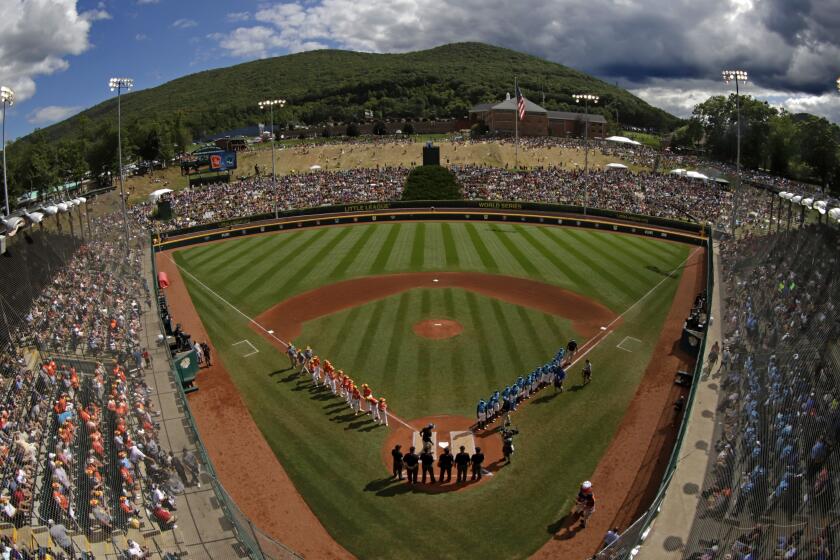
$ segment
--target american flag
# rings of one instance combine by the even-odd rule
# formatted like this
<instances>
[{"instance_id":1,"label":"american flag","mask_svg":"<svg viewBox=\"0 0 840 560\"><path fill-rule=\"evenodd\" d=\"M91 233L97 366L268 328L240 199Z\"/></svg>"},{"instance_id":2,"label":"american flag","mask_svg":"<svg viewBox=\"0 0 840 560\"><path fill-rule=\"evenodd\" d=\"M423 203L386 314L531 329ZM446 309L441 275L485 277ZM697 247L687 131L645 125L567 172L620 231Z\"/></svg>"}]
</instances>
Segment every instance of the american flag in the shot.
<instances>
[{"instance_id":1,"label":"american flag","mask_svg":"<svg viewBox=\"0 0 840 560\"><path fill-rule=\"evenodd\" d=\"M525 99L517 85L516 90L517 108L518 116L520 121L524 120L526 111Z\"/></svg>"}]
</instances>

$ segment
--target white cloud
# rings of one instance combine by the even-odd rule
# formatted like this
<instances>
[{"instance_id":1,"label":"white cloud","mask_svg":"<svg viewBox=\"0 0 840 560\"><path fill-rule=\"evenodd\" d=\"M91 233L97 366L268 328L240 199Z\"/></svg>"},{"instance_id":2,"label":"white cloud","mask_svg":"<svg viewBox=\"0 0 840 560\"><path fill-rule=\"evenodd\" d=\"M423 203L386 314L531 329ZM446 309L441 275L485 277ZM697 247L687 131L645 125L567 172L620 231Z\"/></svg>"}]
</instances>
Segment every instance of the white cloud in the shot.
<instances>
[{"instance_id":1,"label":"white cloud","mask_svg":"<svg viewBox=\"0 0 840 560\"><path fill-rule=\"evenodd\" d=\"M28 122L37 125L46 125L61 121L81 111L83 107L75 106L46 106L32 111L27 117Z\"/></svg>"},{"instance_id":2,"label":"white cloud","mask_svg":"<svg viewBox=\"0 0 840 560\"><path fill-rule=\"evenodd\" d=\"M248 21L251 16L249 12L246 11L242 12L238 12L228 13L226 16L227 21L232 22L241 22Z\"/></svg>"},{"instance_id":3,"label":"white cloud","mask_svg":"<svg viewBox=\"0 0 840 560\"><path fill-rule=\"evenodd\" d=\"M194 20L185 18L175 20L172 24L172 27L183 29L195 27L199 24Z\"/></svg>"},{"instance_id":4,"label":"white cloud","mask_svg":"<svg viewBox=\"0 0 840 560\"><path fill-rule=\"evenodd\" d=\"M89 35L92 22L110 17L102 8L82 13L77 12L76 0L0 0L3 16L0 20L0 83L15 89L17 101L22 101L32 96L36 91L35 77L42 75L47 75L64 70L70 65L65 57L83 53L90 48Z\"/></svg>"},{"instance_id":5,"label":"white cloud","mask_svg":"<svg viewBox=\"0 0 840 560\"><path fill-rule=\"evenodd\" d=\"M427 48L456 41L481 41L543 56L613 81L632 82L649 89L673 80L715 80L725 66L746 67L760 86L778 91L805 92L815 96L832 88L840 57L840 3L835 0L703 0L619 0L553 0L371 0L298 0L279 2L263 3L253 16L254 24L213 36L221 47L235 57L261 57L326 46L373 52L402 52ZM669 99L671 104L685 104L685 100Z\"/></svg>"},{"instance_id":6,"label":"white cloud","mask_svg":"<svg viewBox=\"0 0 840 560\"><path fill-rule=\"evenodd\" d=\"M148 5L155 4L159 3L159 0L136 0L137 5Z\"/></svg>"},{"instance_id":7,"label":"white cloud","mask_svg":"<svg viewBox=\"0 0 840 560\"><path fill-rule=\"evenodd\" d=\"M143 33L137 33L135 36L135 40L138 41L144 41L148 39L148 36Z\"/></svg>"},{"instance_id":8,"label":"white cloud","mask_svg":"<svg viewBox=\"0 0 840 560\"><path fill-rule=\"evenodd\" d=\"M717 81L707 80L668 80L658 79L644 85L634 84L625 84L632 93L650 103L680 117L689 117L694 107L714 95L728 95L734 92L734 87ZM766 101L772 106L784 109L792 113L806 112L822 116L835 122L840 122L840 96L835 92L820 94L813 94L760 87L748 82L740 89L741 93Z\"/></svg>"}]
</instances>

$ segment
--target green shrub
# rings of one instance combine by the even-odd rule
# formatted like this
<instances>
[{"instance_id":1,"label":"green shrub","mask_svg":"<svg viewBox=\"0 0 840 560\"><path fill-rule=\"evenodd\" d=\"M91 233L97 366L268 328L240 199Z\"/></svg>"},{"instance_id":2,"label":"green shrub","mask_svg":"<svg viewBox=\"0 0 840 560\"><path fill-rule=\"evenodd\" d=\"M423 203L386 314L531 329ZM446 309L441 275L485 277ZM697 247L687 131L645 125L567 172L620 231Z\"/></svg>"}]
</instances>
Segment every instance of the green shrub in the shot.
<instances>
[{"instance_id":1,"label":"green shrub","mask_svg":"<svg viewBox=\"0 0 840 560\"><path fill-rule=\"evenodd\" d=\"M453 175L447 168L437 165L415 167L410 173L406 181L406 185L402 195L402 200L462 200L462 192Z\"/></svg>"}]
</instances>

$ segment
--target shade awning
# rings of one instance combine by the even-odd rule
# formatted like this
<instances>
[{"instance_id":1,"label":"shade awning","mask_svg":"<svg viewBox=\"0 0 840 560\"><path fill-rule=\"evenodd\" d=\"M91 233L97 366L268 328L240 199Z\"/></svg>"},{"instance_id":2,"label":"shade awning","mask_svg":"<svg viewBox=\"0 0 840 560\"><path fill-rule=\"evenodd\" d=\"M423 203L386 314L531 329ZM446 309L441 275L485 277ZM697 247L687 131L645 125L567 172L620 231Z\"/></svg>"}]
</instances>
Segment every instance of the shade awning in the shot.
<instances>
[{"instance_id":1,"label":"shade awning","mask_svg":"<svg viewBox=\"0 0 840 560\"><path fill-rule=\"evenodd\" d=\"M606 168L611 169L616 169L625 170L629 168L625 165L620 163L608 163L607 165L606 163Z\"/></svg>"},{"instance_id":2,"label":"shade awning","mask_svg":"<svg viewBox=\"0 0 840 560\"><path fill-rule=\"evenodd\" d=\"M161 196L173 192L173 189L159 189L152 192L148 195L148 201L154 203L155 203L159 200Z\"/></svg>"},{"instance_id":3,"label":"shade awning","mask_svg":"<svg viewBox=\"0 0 840 560\"><path fill-rule=\"evenodd\" d=\"M626 137L620 136L611 136L604 139L607 141L636 146L640 146L642 144L639 142Z\"/></svg>"}]
</instances>

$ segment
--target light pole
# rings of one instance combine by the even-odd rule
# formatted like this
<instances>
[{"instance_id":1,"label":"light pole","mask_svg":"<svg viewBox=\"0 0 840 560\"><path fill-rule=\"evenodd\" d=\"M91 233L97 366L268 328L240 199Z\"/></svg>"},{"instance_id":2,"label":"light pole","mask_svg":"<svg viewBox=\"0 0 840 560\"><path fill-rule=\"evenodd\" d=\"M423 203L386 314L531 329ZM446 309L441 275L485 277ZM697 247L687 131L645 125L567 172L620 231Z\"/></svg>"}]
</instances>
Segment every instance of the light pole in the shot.
<instances>
[{"instance_id":1,"label":"light pole","mask_svg":"<svg viewBox=\"0 0 840 560\"><path fill-rule=\"evenodd\" d=\"M573 97L576 103L584 102L585 106L585 112L586 116L585 121L585 163L584 170L585 174L588 174L588 132L589 128L588 109L589 103L597 104L600 96L592 94L574 94ZM584 216L586 214L588 203L588 181L585 187Z\"/></svg>"},{"instance_id":2,"label":"light pole","mask_svg":"<svg viewBox=\"0 0 840 560\"><path fill-rule=\"evenodd\" d=\"M722 73L723 80L728 84L734 80L736 92L736 109L737 131L736 165L737 175L737 185L734 195L732 214L730 222L730 229L734 238L735 230L737 222L737 216L740 199L741 185L741 166L740 162L741 146L740 95L739 87L741 82L746 82L748 78L747 70L724 70Z\"/></svg>"},{"instance_id":3,"label":"light pole","mask_svg":"<svg viewBox=\"0 0 840 560\"><path fill-rule=\"evenodd\" d=\"M276 99L274 100L265 100L258 103L258 106L262 109L268 107L270 112L271 143L272 155L272 189L274 193L274 211L275 219L279 218L278 203L278 197L276 183L275 147L273 115L273 108L275 105L281 108L285 106L287 100L281 99Z\"/></svg>"},{"instance_id":4,"label":"light pole","mask_svg":"<svg viewBox=\"0 0 840 560\"><path fill-rule=\"evenodd\" d=\"M7 218L10 214L10 207L7 181L6 158L5 126L6 120L6 107L13 105L15 95L13 90L3 85L0 89L0 102L1 100L3 105L2 120L2 139L3 161L3 177L5 201L5 215Z\"/></svg>"},{"instance_id":5,"label":"light pole","mask_svg":"<svg viewBox=\"0 0 840 560\"><path fill-rule=\"evenodd\" d=\"M111 91L117 91L118 97L118 158L121 206L124 234L124 242L126 254L129 254L129 237L124 183L121 146L121 93L123 89L128 90L133 87L134 83L133 79L127 78L110 78L109 85Z\"/></svg>"}]
</instances>

